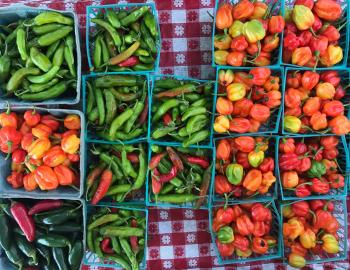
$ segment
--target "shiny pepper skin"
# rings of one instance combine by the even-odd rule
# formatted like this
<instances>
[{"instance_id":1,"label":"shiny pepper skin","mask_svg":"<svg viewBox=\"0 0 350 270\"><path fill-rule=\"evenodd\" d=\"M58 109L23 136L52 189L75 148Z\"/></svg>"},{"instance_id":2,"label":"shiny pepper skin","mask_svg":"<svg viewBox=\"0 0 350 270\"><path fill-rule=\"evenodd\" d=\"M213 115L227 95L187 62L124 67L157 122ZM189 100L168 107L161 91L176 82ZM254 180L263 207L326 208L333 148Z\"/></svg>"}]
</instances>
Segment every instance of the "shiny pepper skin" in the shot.
<instances>
[{"instance_id":1,"label":"shiny pepper skin","mask_svg":"<svg viewBox=\"0 0 350 270\"><path fill-rule=\"evenodd\" d=\"M290 253L288 257L288 262L290 266L297 268L303 268L306 264L306 262L305 257L295 253Z\"/></svg>"},{"instance_id":2,"label":"shiny pepper skin","mask_svg":"<svg viewBox=\"0 0 350 270\"><path fill-rule=\"evenodd\" d=\"M239 83L233 83L229 85L226 90L227 92L228 99L231 101L236 101L240 100L244 98L246 94L246 89L243 84Z\"/></svg>"},{"instance_id":3,"label":"shiny pepper skin","mask_svg":"<svg viewBox=\"0 0 350 270\"><path fill-rule=\"evenodd\" d=\"M246 19L253 15L254 11L254 4L248 0L241 0L243 1L239 1L233 8L233 12L232 10L233 17L235 20L239 20Z\"/></svg>"},{"instance_id":4,"label":"shiny pepper skin","mask_svg":"<svg viewBox=\"0 0 350 270\"><path fill-rule=\"evenodd\" d=\"M262 182L262 175L261 171L256 169L251 169L245 176L243 182L243 187L252 192L256 192L260 186Z\"/></svg>"},{"instance_id":5,"label":"shiny pepper skin","mask_svg":"<svg viewBox=\"0 0 350 270\"><path fill-rule=\"evenodd\" d=\"M225 3L219 7L217 11L216 18L216 27L219 29L223 29L228 28L232 25L233 21L232 12L232 5L228 3Z\"/></svg>"},{"instance_id":6,"label":"shiny pepper skin","mask_svg":"<svg viewBox=\"0 0 350 270\"><path fill-rule=\"evenodd\" d=\"M311 10L307 7L303 5L295 5L293 9L292 17L293 21L296 25L299 30L306 30L310 28L311 28L314 23L315 19L313 14Z\"/></svg>"},{"instance_id":7,"label":"shiny pepper skin","mask_svg":"<svg viewBox=\"0 0 350 270\"><path fill-rule=\"evenodd\" d=\"M308 47L300 47L296 49L295 49L292 54L292 64L298 65L301 66L305 66L312 57L312 53L310 48Z\"/></svg>"},{"instance_id":8,"label":"shiny pepper skin","mask_svg":"<svg viewBox=\"0 0 350 270\"><path fill-rule=\"evenodd\" d=\"M266 31L263 26L261 22L258 20L252 19L254 20L249 21L244 23L243 27L242 32L244 36L249 43L254 43L264 38L266 34Z\"/></svg>"},{"instance_id":9,"label":"shiny pepper skin","mask_svg":"<svg viewBox=\"0 0 350 270\"><path fill-rule=\"evenodd\" d=\"M37 112L34 110L27 110L24 114L24 119L27 125L31 127L33 127L37 125L40 121L41 119L41 115Z\"/></svg>"},{"instance_id":10,"label":"shiny pepper skin","mask_svg":"<svg viewBox=\"0 0 350 270\"><path fill-rule=\"evenodd\" d=\"M287 171L282 174L282 186L285 188L293 188L297 186L299 182L299 178L297 172L293 171Z\"/></svg>"},{"instance_id":11,"label":"shiny pepper skin","mask_svg":"<svg viewBox=\"0 0 350 270\"><path fill-rule=\"evenodd\" d=\"M41 190L52 190L57 188L59 184L57 177L52 168L49 167L45 165L44 165L37 167L34 172L35 179Z\"/></svg>"},{"instance_id":12,"label":"shiny pepper skin","mask_svg":"<svg viewBox=\"0 0 350 270\"><path fill-rule=\"evenodd\" d=\"M61 146L64 152L69 154L73 154L77 152L79 150L80 144L80 140L75 134L71 134L71 135L63 137L62 141L61 142Z\"/></svg>"},{"instance_id":13,"label":"shiny pepper skin","mask_svg":"<svg viewBox=\"0 0 350 270\"><path fill-rule=\"evenodd\" d=\"M329 121L328 125L331 129L331 132L337 135L345 135L349 133L350 131L350 122L348 118L346 116L342 115L339 115Z\"/></svg>"},{"instance_id":14,"label":"shiny pepper skin","mask_svg":"<svg viewBox=\"0 0 350 270\"><path fill-rule=\"evenodd\" d=\"M331 234L326 234L322 236L321 240L323 241L322 248L325 252L332 254L335 254L339 252L339 244L337 239Z\"/></svg>"},{"instance_id":15,"label":"shiny pepper skin","mask_svg":"<svg viewBox=\"0 0 350 270\"><path fill-rule=\"evenodd\" d=\"M65 161L67 157L65 153L60 146L54 146L48 151L47 151L43 157L43 160L44 164L50 167L55 167L61 164Z\"/></svg>"},{"instance_id":16,"label":"shiny pepper skin","mask_svg":"<svg viewBox=\"0 0 350 270\"><path fill-rule=\"evenodd\" d=\"M41 159L50 148L51 147L51 143L49 139L45 138L41 138L43 139L38 139L31 143L29 147L28 148L28 155L33 158L36 159Z\"/></svg>"},{"instance_id":17,"label":"shiny pepper skin","mask_svg":"<svg viewBox=\"0 0 350 270\"><path fill-rule=\"evenodd\" d=\"M214 131L219 133L223 133L227 132L230 126L230 122L228 118L226 116L222 115L216 117L213 127Z\"/></svg>"},{"instance_id":18,"label":"shiny pepper skin","mask_svg":"<svg viewBox=\"0 0 350 270\"><path fill-rule=\"evenodd\" d=\"M80 129L81 125L80 118L78 115L70 114L71 115L67 115L64 120L64 125L67 129L71 130L75 130Z\"/></svg>"},{"instance_id":19,"label":"shiny pepper skin","mask_svg":"<svg viewBox=\"0 0 350 270\"><path fill-rule=\"evenodd\" d=\"M343 51L341 47L336 45L329 45L325 53L320 57L320 61L324 66L328 67L333 66L338 63L343 59Z\"/></svg>"},{"instance_id":20,"label":"shiny pepper skin","mask_svg":"<svg viewBox=\"0 0 350 270\"><path fill-rule=\"evenodd\" d=\"M298 133L300 131L301 127L301 120L298 118L294 116L287 115L284 119L284 129L289 132L294 133Z\"/></svg>"},{"instance_id":21,"label":"shiny pepper skin","mask_svg":"<svg viewBox=\"0 0 350 270\"><path fill-rule=\"evenodd\" d=\"M327 115L322 113L318 111L312 115L310 119L310 122L312 129L317 131L320 130L327 128L328 123L327 122Z\"/></svg>"},{"instance_id":22,"label":"shiny pepper skin","mask_svg":"<svg viewBox=\"0 0 350 270\"><path fill-rule=\"evenodd\" d=\"M340 4L335 1L329 0L318 0L316 2L313 10L319 17L327 21L335 21L339 19L341 17L342 11Z\"/></svg>"},{"instance_id":23,"label":"shiny pepper skin","mask_svg":"<svg viewBox=\"0 0 350 270\"><path fill-rule=\"evenodd\" d=\"M271 17L268 24L268 28L270 33L272 34L281 33L283 30L285 26L285 22L283 17L279 15L277 16L271 16Z\"/></svg>"},{"instance_id":24,"label":"shiny pepper skin","mask_svg":"<svg viewBox=\"0 0 350 270\"><path fill-rule=\"evenodd\" d=\"M309 91L313 89L318 83L320 78L320 76L318 73L311 71L305 71L302 76L301 81L302 86L305 90L309 90Z\"/></svg>"},{"instance_id":25,"label":"shiny pepper skin","mask_svg":"<svg viewBox=\"0 0 350 270\"><path fill-rule=\"evenodd\" d=\"M321 107L321 99L318 97L309 97L304 104L303 109L303 111L304 115L309 116L311 116L319 111Z\"/></svg>"},{"instance_id":26,"label":"shiny pepper skin","mask_svg":"<svg viewBox=\"0 0 350 270\"><path fill-rule=\"evenodd\" d=\"M232 39L231 45L231 49L239 51L244 51L248 47L248 43L245 38L245 37L241 35L241 36L236 37Z\"/></svg>"}]
</instances>

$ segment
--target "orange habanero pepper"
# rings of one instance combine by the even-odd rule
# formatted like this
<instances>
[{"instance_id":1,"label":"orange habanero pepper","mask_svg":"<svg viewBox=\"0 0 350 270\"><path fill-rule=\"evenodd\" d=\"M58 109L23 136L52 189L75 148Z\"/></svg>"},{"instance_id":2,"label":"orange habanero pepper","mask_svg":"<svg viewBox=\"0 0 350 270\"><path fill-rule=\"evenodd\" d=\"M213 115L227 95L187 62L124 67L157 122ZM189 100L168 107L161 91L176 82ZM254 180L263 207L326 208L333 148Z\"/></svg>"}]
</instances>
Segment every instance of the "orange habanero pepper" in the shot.
<instances>
[{"instance_id":1,"label":"orange habanero pepper","mask_svg":"<svg viewBox=\"0 0 350 270\"><path fill-rule=\"evenodd\" d=\"M253 169L249 171L244 178L243 183L243 187L244 187L248 190L253 192L257 191L260 186L262 182L262 175L261 171L256 169Z\"/></svg>"},{"instance_id":2,"label":"orange habanero pepper","mask_svg":"<svg viewBox=\"0 0 350 270\"><path fill-rule=\"evenodd\" d=\"M31 143L29 147L28 148L28 155L32 158L37 159L41 159L50 148L51 146L50 140L46 138L41 138L43 139L38 139Z\"/></svg>"},{"instance_id":3,"label":"orange habanero pepper","mask_svg":"<svg viewBox=\"0 0 350 270\"><path fill-rule=\"evenodd\" d=\"M64 152L69 153L67 154L72 154L76 153L79 149L80 145L80 139L74 134L70 134L72 135L64 136L61 142L61 146Z\"/></svg>"},{"instance_id":4,"label":"orange habanero pepper","mask_svg":"<svg viewBox=\"0 0 350 270\"><path fill-rule=\"evenodd\" d=\"M71 130L72 129L77 130L75 129L80 129L81 125L80 117L79 116L74 114L69 114L71 115L67 115L64 120L64 125L67 129Z\"/></svg>"},{"instance_id":5,"label":"orange habanero pepper","mask_svg":"<svg viewBox=\"0 0 350 270\"><path fill-rule=\"evenodd\" d=\"M216 18L216 27L219 29L223 29L228 28L232 25L233 21L232 12L233 7L232 6L230 3L225 3L219 7L217 11Z\"/></svg>"},{"instance_id":6,"label":"orange habanero pepper","mask_svg":"<svg viewBox=\"0 0 350 270\"><path fill-rule=\"evenodd\" d=\"M37 167L34 172L35 179L41 190L52 190L57 188L59 184L57 177L53 170L49 167L45 165L44 165Z\"/></svg>"},{"instance_id":7,"label":"orange habanero pepper","mask_svg":"<svg viewBox=\"0 0 350 270\"><path fill-rule=\"evenodd\" d=\"M51 167L55 167L61 164L65 161L67 157L65 153L62 149L61 146L58 145L53 147L47 152L45 154L43 157L43 163L48 166Z\"/></svg>"},{"instance_id":8,"label":"orange habanero pepper","mask_svg":"<svg viewBox=\"0 0 350 270\"><path fill-rule=\"evenodd\" d=\"M75 181L76 176L75 175L73 171L68 167L63 165L59 165L59 166L53 168L55 174L56 174L59 184L63 186L70 185L72 185Z\"/></svg>"}]
</instances>

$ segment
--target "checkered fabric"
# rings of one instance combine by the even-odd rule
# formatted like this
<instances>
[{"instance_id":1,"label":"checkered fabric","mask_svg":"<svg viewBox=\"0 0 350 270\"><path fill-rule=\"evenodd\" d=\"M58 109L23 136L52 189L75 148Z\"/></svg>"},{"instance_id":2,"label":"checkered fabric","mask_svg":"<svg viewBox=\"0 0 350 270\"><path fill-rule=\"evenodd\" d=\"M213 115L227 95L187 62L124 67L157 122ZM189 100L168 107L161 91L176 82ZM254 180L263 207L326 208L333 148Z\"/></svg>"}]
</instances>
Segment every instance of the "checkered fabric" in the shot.
<instances>
[{"instance_id":1,"label":"checkered fabric","mask_svg":"<svg viewBox=\"0 0 350 270\"><path fill-rule=\"evenodd\" d=\"M149 210L149 228L148 233L149 237L147 253L147 269L154 270L193 269L236 270L288 270L293 268L283 265L277 261L259 262L221 267L217 265L217 260L211 240L209 231L208 212L203 210L177 209L153 209ZM215 75L214 70L211 66L211 42L212 20L209 14L213 14L215 0L155 0L156 6L158 11L162 41L162 47L159 72L166 74L173 74L203 79L213 79ZM69 0L33 0L29 1L21 0L0 0L0 6L5 6L16 3L24 4L37 7L47 7L62 10L72 10L78 14L81 32L81 39L83 59L83 69L87 70L87 66L85 54L85 14L87 5L97 5L132 2L147 2L145 1L119 1L99 0L93 1L81 0L77 1ZM321 270L350 269L350 263L346 262L329 263L309 266L303 269ZM104 270L100 267L83 266L83 270Z\"/></svg>"}]
</instances>

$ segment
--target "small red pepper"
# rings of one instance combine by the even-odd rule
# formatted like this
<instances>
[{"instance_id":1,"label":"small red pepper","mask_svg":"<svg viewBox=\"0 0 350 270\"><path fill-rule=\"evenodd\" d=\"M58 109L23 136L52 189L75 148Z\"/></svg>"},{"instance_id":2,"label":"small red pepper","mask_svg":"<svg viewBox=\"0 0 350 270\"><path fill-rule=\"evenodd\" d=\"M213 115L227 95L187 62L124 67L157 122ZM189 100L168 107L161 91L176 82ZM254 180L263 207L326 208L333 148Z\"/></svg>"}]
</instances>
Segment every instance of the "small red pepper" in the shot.
<instances>
[{"instance_id":1,"label":"small red pepper","mask_svg":"<svg viewBox=\"0 0 350 270\"><path fill-rule=\"evenodd\" d=\"M329 183L321 179L315 178L314 178L310 181L312 182L311 189L313 192L321 194L327 194L329 192L330 188L330 187Z\"/></svg>"},{"instance_id":2,"label":"small red pepper","mask_svg":"<svg viewBox=\"0 0 350 270\"><path fill-rule=\"evenodd\" d=\"M171 113L165 113L162 118L163 120L164 125L169 126L173 119L172 118L170 114Z\"/></svg>"},{"instance_id":3,"label":"small red pepper","mask_svg":"<svg viewBox=\"0 0 350 270\"><path fill-rule=\"evenodd\" d=\"M159 182L163 183L171 181L171 180L177 176L177 174L178 170L176 166L174 164L171 169L169 173L165 174L161 174L159 177Z\"/></svg>"},{"instance_id":4,"label":"small red pepper","mask_svg":"<svg viewBox=\"0 0 350 270\"><path fill-rule=\"evenodd\" d=\"M286 153L279 156L279 165L281 170L288 171L293 170L299 165L300 161L298 157L295 153Z\"/></svg>"},{"instance_id":5,"label":"small red pepper","mask_svg":"<svg viewBox=\"0 0 350 270\"><path fill-rule=\"evenodd\" d=\"M25 235L27 240L30 242L33 242L35 238L35 226L34 219L30 216L28 214L28 210L26 206L23 203L19 202L14 202L12 203L11 204L11 213L13 217Z\"/></svg>"},{"instance_id":6,"label":"small red pepper","mask_svg":"<svg viewBox=\"0 0 350 270\"><path fill-rule=\"evenodd\" d=\"M268 24L268 29L271 34L281 33L283 31L285 24L284 18L282 16L278 15L276 16L271 16L271 17Z\"/></svg>"},{"instance_id":7,"label":"small red pepper","mask_svg":"<svg viewBox=\"0 0 350 270\"><path fill-rule=\"evenodd\" d=\"M157 169L156 167L153 171L152 176L152 190L153 194L159 194L162 188L162 183L158 181L158 178L160 174L158 170Z\"/></svg>"},{"instance_id":8,"label":"small red pepper","mask_svg":"<svg viewBox=\"0 0 350 270\"><path fill-rule=\"evenodd\" d=\"M139 158L137 154L133 153L129 153L127 154L127 158L131 163L136 164L140 163L139 162Z\"/></svg>"},{"instance_id":9,"label":"small red pepper","mask_svg":"<svg viewBox=\"0 0 350 270\"><path fill-rule=\"evenodd\" d=\"M270 157L266 157L263 161L259 166L259 168L263 173L267 173L267 172L275 170L274 169L274 159Z\"/></svg>"},{"instance_id":10,"label":"small red pepper","mask_svg":"<svg viewBox=\"0 0 350 270\"><path fill-rule=\"evenodd\" d=\"M132 250L136 253L138 252L139 248L138 241L138 237L136 236L131 236L130 239L130 244L132 248ZM131 227L132 227L136 228L138 224L137 225L137 221L136 219L132 219L131 222Z\"/></svg>"},{"instance_id":11,"label":"small red pepper","mask_svg":"<svg viewBox=\"0 0 350 270\"><path fill-rule=\"evenodd\" d=\"M231 49L239 51L243 51L247 49L248 47L248 43L243 34L232 39L231 45Z\"/></svg>"},{"instance_id":12,"label":"small red pepper","mask_svg":"<svg viewBox=\"0 0 350 270\"><path fill-rule=\"evenodd\" d=\"M45 115L41 117L40 123L41 123L51 128L52 131L54 132L59 128L60 124L58 120L53 116L48 114L49 115Z\"/></svg>"},{"instance_id":13,"label":"small red pepper","mask_svg":"<svg viewBox=\"0 0 350 270\"><path fill-rule=\"evenodd\" d=\"M175 151L173 148L168 146L166 149L168 153L170 159L175 167L176 167L177 171L182 171L184 170L184 166L182 161L179 156Z\"/></svg>"},{"instance_id":14,"label":"small red pepper","mask_svg":"<svg viewBox=\"0 0 350 270\"><path fill-rule=\"evenodd\" d=\"M112 182L112 177L113 175L111 170L107 169L105 169L102 174L101 177L101 179L98 187L91 201L92 206L93 205L96 205L104 196L107 192Z\"/></svg>"},{"instance_id":15,"label":"small red pepper","mask_svg":"<svg viewBox=\"0 0 350 270\"><path fill-rule=\"evenodd\" d=\"M341 79L337 71L329 70L331 71L326 71L321 73L320 77L321 81L330 83L335 87L337 87L339 84L341 80Z\"/></svg>"},{"instance_id":16,"label":"small red pepper","mask_svg":"<svg viewBox=\"0 0 350 270\"><path fill-rule=\"evenodd\" d=\"M17 149L13 151L12 156L12 161L17 164L20 164L24 162L25 160L26 155L26 151L22 149Z\"/></svg>"},{"instance_id":17,"label":"small red pepper","mask_svg":"<svg viewBox=\"0 0 350 270\"><path fill-rule=\"evenodd\" d=\"M320 33L327 38L329 42L335 42L339 40L340 36L340 34L337 28L332 25L328 25L323 32Z\"/></svg>"},{"instance_id":18,"label":"small red pepper","mask_svg":"<svg viewBox=\"0 0 350 270\"><path fill-rule=\"evenodd\" d=\"M297 186L295 190L295 195L300 198L302 198L307 197L311 195L311 191L309 186L308 185L304 185L300 184L302 185Z\"/></svg>"},{"instance_id":19,"label":"small red pepper","mask_svg":"<svg viewBox=\"0 0 350 270\"><path fill-rule=\"evenodd\" d=\"M16 130L18 123L17 115L13 112L11 112L10 108L8 105L8 109L4 112L0 114L0 126L2 127L6 127L6 126L15 128Z\"/></svg>"},{"instance_id":20,"label":"small red pepper","mask_svg":"<svg viewBox=\"0 0 350 270\"><path fill-rule=\"evenodd\" d=\"M191 164L196 164L200 166L204 169L208 168L210 165L210 163L205 159L200 157L192 156L187 156L186 159L187 162Z\"/></svg>"},{"instance_id":21,"label":"small red pepper","mask_svg":"<svg viewBox=\"0 0 350 270\"><path fill-rule=\"evenodd\" d=\"M252 206L251 210L251 214L253 221L271 221L272 219L272 214L270 210L262 204L260 203L256 203Z\"/></svg>"},{"instance_id":22,"label":"small red pepper","mask_svg":"<svg viewBox=\"0 0 350 270\"><path fill-rule=\"evenodd\" d=\"M45 211L57 209L63 206L63 201L61 200L41 200L30 208L28 212L28 215L32 215L37 214L43 212L47 212Z\"/></svg>"},{"instance_id":23,"label":"small red pepper","mask_svg":"<svg viewBox=\"0 0 350 270\"><path fill-rule=\"evenodd\" d=\"M37 112L34 110L28 110L24 113L24 117L23 115L26 124L31 127L33 127L37 125L40 121L41 119L41 115Z\"/></svg>"},{"instance_id":24,"label":"small red pepper","mask_svg":"<svg viewBox=\"0 0 350 270\"><path fill-rule=\"evenodd\" d=\"M103 239L100 244L100 247L103 253L108 254L113 254L114 252L110 245L111 243L111 239L108 237L107 237Z\"/></svg>"},{"instance_id":25,"label":"small red pepper","mask_svg":"<svg viewBox=\"0 0 350 270\"><path fill-rule=\"evenodd\" d=\"M132 56L127 59L119 63L118 66L123 67L130 67L134 66L139 63L139 58L136 56Z\"/></svg>"},{"instance_id":26,"label":"small red pepper","mask_svg":"<svg viewBox=\"0 0 350 270\"><path fill-rule=\"evenodd\" d=\"M300 45L300 40L296 35L296 34L292 32L288 32L288 33L284 38L283 42L283 46L289 50L292 51L299 47Z\"/></svg>"},{"instance_id":27,"label":"small red pepper","mask_svg":"<svg viewBox=\"0 0 350 270\"><path fill-rule=\"evenodd\" d=\"M139 124L142 124L140 125L144 124L147 118L148 112L148 96L146 96L144 109L143 110L138 120Z\"/></svg>"},{"instance_id":28,"label":"small red pepper","mask_svg":"<svg viewBox=\"0 0 350 270\"><path fill-rule=\"evenodd\" d=\"M292 210L296 216L301 217L305 217L309 212L309 206L308 202L304 201L298 201L300 202L296 202L291 205Z\"/></svg>"},{"instance_id":29,"label":"small red pepper","mask_svg":"<svg viewBox=\"0 0 350 270\"><path fill-rule=\"evenodd\" d=\"M165 155L164 151L163 153L159 153L153 156L150 161L149 164L149 169L152 170L156 168L159 164L161 160Z\"/></svg>"},{"instance_id":30,"label":"small red pepper","mask_svg":"<svg viewBox=\"0 0 350 270\"><path fill-rule=\"evenodd\" d=\"M12 171L12 173L8 176L7 177L7 182L14 188L20 188L22 187L24 183L23 182L23 174L22 172Z\"/></svg>"}]
</instances>

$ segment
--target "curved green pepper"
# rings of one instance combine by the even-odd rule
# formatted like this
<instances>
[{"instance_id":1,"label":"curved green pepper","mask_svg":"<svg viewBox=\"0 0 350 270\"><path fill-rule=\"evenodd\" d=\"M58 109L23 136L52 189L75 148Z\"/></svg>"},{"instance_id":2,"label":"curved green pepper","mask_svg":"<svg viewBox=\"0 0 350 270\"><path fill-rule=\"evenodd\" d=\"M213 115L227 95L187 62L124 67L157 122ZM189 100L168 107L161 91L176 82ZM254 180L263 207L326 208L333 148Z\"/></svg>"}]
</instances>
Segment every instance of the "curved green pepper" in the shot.
<instances>
[{"instance_id":1,"label":"curved green pepper","mask_svg":"<svg viewBox=\"0 0 350 270\"><path fill-rule=\"evenodd\" d=\"M39 51L36 47L31 47L30 52L30 57L33 63L44 72L48 72L52 66L52 64L48 57L44 54Z\"/></svg>"},{"instance_id":2,"label":"curved green pepper","mask_svg":"<svg viewBox=\"0 0 350 270\"><path fill-rule=\"evenodd\" d=\"M189 108L184 112L182 116L181 121L185 121L190 117L197 115L204 114L206 113L206 108L204 107L191 107Z\"/></svg>"},{"instance_id":3,"label":"curved green pepper","mask_svg":"<svg viewBox=\"0 0 350 270\"><path fill-rule=\"evenodd\" d=\"M37 44L42 47L45 47L50 45L63 38L73 31L73 27L69 26L64 26L52 32L47 33L41 36L37 39Z\"/></svg>"},{"instance_id":4,"label":"curved green pepper","mask_svg":"<svg viewBox=\"0 0 350 270\"><path fill-rule=\"evenodd\" d=\"M7 80L8 77L10 73L11 64L11 60L9 56L5 54L1 56L0 57L0 81L1 83Z\"/></svg>"},{"instance_id":5,"label":"curved green pepper","mask_svg":"<svg viewBox=\"0 0 350 270\"><path fill-rule=\"evenodd\" d=\"M2 211L0 214L0 229L1 227L0 234L0 244L3 249L8 249L11 247L12 239L12 233L11 233L9 221L7 215Z\"/></svg>"},{"instance_id":6,"label":"curved green pepper","mask_svg":"<svg viewBox=\"0 0 350 270\"><path fill-rule=\"evenodd\" d=\"M114 29L112 25L111 25L107 22L101 19L94 18L90 20L94 23L95 23L105 29L110 35L111 36L116 47L120 47L120 46L122 43L121 39L118 32Z\"/></svg>"},{"instance_id":7,"label":"curved green pepper","mask_svg":"<svg viewBox=\"0 0 350 270\"><path fill-rule=\"evenodd\" d=\"M31 67L27 67L29 68L22 68L18 70L14 73L10 79L7 84L6 89L8 92L12 92L18 89L19 86L22 82L25 77L29 75L37 75L40 74L40 70L37 68ZM27 77L29 78L31 76Z\"/></svg>"},{"instance_id":8,"label":"curved green pepper","mask_svg":"<svg viewBox=\"0 0 350 270\"><path fill-rule=\"evenodd\" d=\"M220 229L218 232L218 239L220 243L227 244L232 243L234 240L234 236L233 229L229 226L225 226L221 228Z\"/></svg>"},{"instance_id":9,"label":"curved green pepper","mask_svg":"<svg viewBox=\"0 0 350 270\"><path fill-rule=\"evenodd\" d=\"M19 28L16 34L16 40L18 51L20 54L22 60L25 61L27 60L28 56L26 49L26 34L25 30L21 27L22 28Z\"/></svg>"},{"instance_id":10,"label":"curved green pepper","mask_svg":"<svg viewBox=\"0 0 350 270\"><path fill-rule=\"evenodd\" d=\"M233 163L235 164L229 164L226 168L225 174L226 174L228 181L232 184L236 185L240 184L243 178L243 172L244 174L243 166L239 164Z\"/></svg>"},{"instance_id":11,"label":"curved green pepper","mask_svg":"<svg viewBox=\"0 0 350 270\"><path fill-rule=\"evenodd\" d=\"M30 82L35 83L46 83L52 80L56 75L60 68L57 66L53 66L48 72L42 75L34 74L30 74L33 75L37 75L35 76L28 76L27 78Z\"/></svg>"},{"instance_id":12,"label":"curved green pepper","mask_svg":"<svg viewBox=\"0 0 350 270\"><path fill-rule=\"evenodd\" d=\"M321 162L320 162L313 160L311 164L311 168L307 171L307 176L311 178L315 178L315 177L319 178L323 176L326 172L326 169L325 165Z\"/></svg>"},{"instance_id":13,"label":"curved green pepper","mask_svg":"<svg viewBox=\"0 0 350 270\"><path fill-rule=\"evenodd\" d=\"M56 23L68 25L73 25L74 22L72 18L68 17L65 16L60 13L51 11L44 11L46 12L42 12L34 18L34 24L37 25L42 25L52 23Z\"/></svg>"},{"instance_id":14,"label":"curved green pepper","mask_svg":"<svg viewBox=\"0 0 350 270\"><path fill-rule=\"evenodd\" d=\"M24 261L21 253L18 248L17 248L15 244L12 244L10 248L9 249L5 249L5 253L10 262L11 262L17 266L18 266L19 269L23 269L22 268L24 264Z\"/></svg>"},{"instance_id":15,"label":"curved green pepper","mask_svg":"<svg viewBox=\"0 0 350 270\"><path fill-rule=\"evenodd\" d=\"M15 239L16 239L16 243L18 247L22 252L24 254L29 258L30 258L30 262L34 264L35 265L37 265L38 261L37 252L36 248L24 238L19 236L16 236Z\"/></svg>"}]
</instances>

